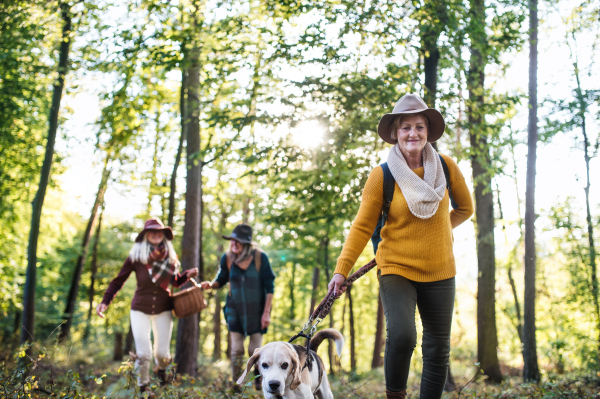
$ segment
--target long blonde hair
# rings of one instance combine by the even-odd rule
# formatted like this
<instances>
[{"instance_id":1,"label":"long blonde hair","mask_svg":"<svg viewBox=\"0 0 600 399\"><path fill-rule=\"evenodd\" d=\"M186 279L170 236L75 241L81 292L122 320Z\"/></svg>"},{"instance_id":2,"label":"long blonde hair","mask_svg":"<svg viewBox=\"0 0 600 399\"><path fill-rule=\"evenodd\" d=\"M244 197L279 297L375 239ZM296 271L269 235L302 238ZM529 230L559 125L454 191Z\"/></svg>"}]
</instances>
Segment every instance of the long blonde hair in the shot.
<instances>
[{"instance_id":1,"label":"long blonde hair","mask_svg":"<svg viewBox=\"0 0 600 399\"><path fill-rule=\"evenodd\" d=\"M229 248L227 252L227 256L231 261L232 263L238 261L242 261L250 257L255 249L259 249L256 242L253 242L249 244L242 244L243 246L242 251L238 254L236 254L231 251L231 247Z\"/></svg>"},{"instance_id":2,"label":"long blonde hair","mask_svg":"<svg viewBox=\"0 0 600 399\"><path fill-rule=\"evenodd\" d=\"M141 242L135 242L131 249L129 253L129 258L134 262L139 262L143 264L147 264L148 262L149 248L151 244L148 242L146 233ZM165 237L164 237L162 242L168 250L169 263L179 266L180 263L175 252L172 242Z\"/></svg>"}]
</instances>

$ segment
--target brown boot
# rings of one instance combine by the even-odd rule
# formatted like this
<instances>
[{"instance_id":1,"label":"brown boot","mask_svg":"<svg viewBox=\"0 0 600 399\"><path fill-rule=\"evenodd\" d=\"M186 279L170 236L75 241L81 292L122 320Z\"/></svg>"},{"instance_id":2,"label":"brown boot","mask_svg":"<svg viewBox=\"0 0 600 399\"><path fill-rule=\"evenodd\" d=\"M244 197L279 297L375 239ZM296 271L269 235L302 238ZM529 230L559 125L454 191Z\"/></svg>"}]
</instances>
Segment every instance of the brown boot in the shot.
<instances>
[{"instance_id":1,"label":"brown boot","mask_svg":"<svg viewBox=\"0 0 600 399\"><path fill-rule=\"evenodd\" d=\"M405 399L406 397L406 390L404 390L400 392L392 392L388 390L386 390L386 398L389 399Z\"/></svg>"},{"instance_id":2,"label":"brown boot","mask_svg":"<svg viewBox=\"0 0 600 399\"><path fill-rule=\"evenodd\" d=\"M159 369L156 374L158 378L159 382L158 386L163 387L167 384L167 379L166 370L163 370Z\"/></svg>"}]
</instances>

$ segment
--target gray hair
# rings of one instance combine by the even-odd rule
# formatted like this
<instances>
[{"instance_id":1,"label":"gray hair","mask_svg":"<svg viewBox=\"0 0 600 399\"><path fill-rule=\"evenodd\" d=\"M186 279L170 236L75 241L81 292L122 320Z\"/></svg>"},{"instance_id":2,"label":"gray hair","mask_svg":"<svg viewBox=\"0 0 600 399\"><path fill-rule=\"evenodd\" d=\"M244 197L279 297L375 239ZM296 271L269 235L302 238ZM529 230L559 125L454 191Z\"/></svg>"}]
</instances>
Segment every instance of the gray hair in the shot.
<instances>
[{"instance_id":1,"label":"gray hair","mask_svg":"<svg viewBox=\"0 0 600 399\"><path fill-rule=\"evenodd\" d=\"M242 244L242 251L238 254L233 253L230 248L229 251L228 249L227 255L231 262L241 261L251 256L253 251L258 248L258 244L255 242L253 242L249 244Z\"/></svg>"},{"instance_id":2,"label":"gray hair","mask_svg":"<svg viewBox=\"0 0 600 399\"><path fill-rule=\"evenodd\" d=\"M150 250L150 244L147 239L147 235L145 233L142 242L135 242L131 249L129 253L129 258L134 262L139 262L143 264L148 264L148 257ZM175 252L172 242L165 237L164 237L162 242L168 250L169 262L178 266L180 265L180 263Z\"/></svg>"}]
</instances>

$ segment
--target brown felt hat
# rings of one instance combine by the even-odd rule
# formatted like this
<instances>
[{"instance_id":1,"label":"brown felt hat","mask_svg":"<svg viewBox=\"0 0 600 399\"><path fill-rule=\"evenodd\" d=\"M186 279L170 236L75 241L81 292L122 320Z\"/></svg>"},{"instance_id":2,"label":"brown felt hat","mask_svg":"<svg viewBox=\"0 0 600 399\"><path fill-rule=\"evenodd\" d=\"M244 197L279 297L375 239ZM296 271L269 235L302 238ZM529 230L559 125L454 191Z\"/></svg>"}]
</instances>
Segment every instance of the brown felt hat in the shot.
<instances>
[{"instance_id":1,"label":"brown felt hat","mask_svg":"<svg viewBox=\"0 0 600 399\"><path fill-rule=\"evenodd\" d=\"M230 236L221 236L225 239L230 240L235 240L243 244L252 244L252 237L253 231L251 226L242 223L237 225Z\"/></svg>"},{"instance_id":2,"label":"brown felt hat","mask_svg":"<svg viewBox=\"0 0 600 399\"><path fill-rule=\"evenodd\" d=\"M165 236L168 240L173 240L173 233L171 227L164 225L160 219L156 218L149 218L145 223L144 228L138 235L135 240L135 242L142 242L145 233L149 230L161 230L164 232Z\"/></svg>"},{"instance_id":3,"label":"brown felt hat","mask_svg":"<svg viewBox=\"0 0 600 399\"><path fill-rule=\"evenodd\" d=\"M380 121L378 127L378 133L383 140L391 144L396 144L396 140L392 139L390 130L390 126L393 120L398 116L422 114L426 116L429 121L427 142L433 143L438 140L444 132L445 126L444 118L438 110L428 107L426 103L417 95L413 94L406 94L397 102L392 112L383 116Z\"/></svg>"}]
</instances>

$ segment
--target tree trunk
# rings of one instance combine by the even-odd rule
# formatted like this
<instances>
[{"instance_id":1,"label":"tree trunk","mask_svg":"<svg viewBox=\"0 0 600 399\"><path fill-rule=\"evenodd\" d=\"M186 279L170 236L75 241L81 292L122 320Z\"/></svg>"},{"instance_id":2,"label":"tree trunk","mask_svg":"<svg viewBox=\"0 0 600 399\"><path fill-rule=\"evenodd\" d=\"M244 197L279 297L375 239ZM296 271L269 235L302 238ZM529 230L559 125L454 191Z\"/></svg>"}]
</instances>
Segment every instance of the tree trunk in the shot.
<instances>
[{"instance_id":1,"label":"tree trunk","mask_svg":"<svg viewBox=\"0 0 600 399\"><path fill-rule=\"evenodd\" d=\"M250 217L251 211L250 206L251 200L250 195L252 194L248 194L244 199L243 201L242 218L242 222L248 224L250 223Z\"/></svg>"},{"instance_id":2,"label":"tree trunk","mask_svg":"<svg viewBox=\"0 0 600 399\"><path fill-rule=\"evenodd\" d=\"M21 343L32 342L34 338L35 300L37 256L37 247L42 209L50 175L53 158L55 141L58 125L58 118L65 79L69 64L68 60L71 41L71 21L70 6L65 2L61 2L60 6L63 23L59 54L59 60L57 69L58 75L53 87L53 95L49 118L49 127L44 160L37 192L32 205L31 223L28 246L28 259L23 301L23 320L21 336Z\"/></svg>"},{"instance_id":3,"label":"tree trunk","mask_svg":"<svg viewBox=\"0 0 600 399\"><path fill-rule=\"evenodd\" d=\"M200 263L200 243L201 205L202 188L201 184L202 164L199 158L200 149L199 98L200 73L199 56L199 49L196 45L189 53L188 92L186 108L187 116L186 120L187 128L187 165L185 223L182 242L182 256L181 261L183 270L198 267ZM199 330L199 315L195 314L179 320L176 344L176 355L175 359L178 373L196 376Z\"/></svg>"},{"instance_id":4,"label":"tree trunk","mask_svg":"<svg viewBox=\"0 0 600 399\"><path fill-rule=\"evenodd\" d=\"M593 228L594 226L591 213L590 198L589 198L591 182L590 177L590 163L591 157L588 152L590 144L587 133L586 120L587 106L585 97L582 90L577 59L573 63L577 87L576 90L577 99L579 104L579 115L581 122L581 128L584 141L584 158L586 166L586 185L584 189L586 201L586 218L588 234L588 243L591 281L592 289L592 293L596 316L598 336L597 339L597 360L599 366L600 364L600 307L598 294L599 294L596 259L596 254L594 234ZM573 39L575 40L574 34Z\"/></svg>"},{"instance_id":5,"label":"tree trunk","mask_svg":"<svg viewBox=\"0 0 600 399\"><path fill-rule=\"evenodd\" d=\"M213 352L213 361L221 360L221 355L222 347L221 349L222 335L221 316L222 310L219 293L215 293L216 299L215 312L213 316L214 347ZM229 215L223 207L221 210L221 216L219 224L219 237L225 234L226 222ZM223 242L221 239L217 247L217 252L219 255L224 253L224 247ZM230 360L230 348L229 341L230 337L228 331L227 339L226 358Z\"/></svg>"},{"instance_id":6,"label":"tree trunk","mask_svg":"<svg viewBox=\"0 0 600 399\"><path fill-rule=\"evenodd\" d=\"M383 308L380 295L378 295L377 315L376 326L375 340L371 368L374 369L383 366L383 358L382 354L384 346L384 334L385 324Z\"/></svg>"},{"instance_id":7,"label":"tree trunk","mask_svg":"<svg viewBox=\"0 0 600 399\"><path fill-rule=\"evenodd\" d=\"M14 318L13 330L12 332L14 337L17 334L21 327L21 315L22 313L18 311L16 311L14 315Z\"/></svg>"},{"instance_id":8,"label":"tree trunk","mask_svg":"<svg viewBox=\"0 0 600 399\"><path fill-rule=\"evenodd\" d=\"M329 268L329 239L326 235L321 241L321 246L323 254L323 267L326 274L327 282L331 281L331 272ZM328 358L330 366L329 375L335 375L335 370L334 343L330 340L328 340ZM333 308L329 314L329 328L334 328L334 323Z\"/></svg>"},{"instance_id":9,"label":"tree trunk","mask_svg":"<svg viewBox=\"0 0 600 399\"><path fill-rule=\"evenodd\" d=\"M530 13L529 24L530 31L529 42L530 47L529 62L529 106L527 167L525 221L525 249L524 264L525 272L524 283L525 287L524 300L523 351L523 377L525 381L533 381L538 382L540 378L537 355L535 308L536 253L535 242L535 188L536 166L536 152L538 136L537 125L537 26L538 22L537 13L537 0L529 0L529 9Z\"/></svg>"},{"instance_id":10,"label":"tree trunk","mask_svg":"<svg viewBox=\"0 0 600 399\"><path fill-rule=\"evenodd\" d=\"M227 344L226 355L228 360L231 360L231 334L229 330L228 329L227 336Z\"/></svg>"},{"instance_id":11,"label":"tree trunk","mask_svg":"<svg viewBox=\"0 0 600 399\"><path fill-rule=\"evenodd\" d=\"M117 331L116 333L115 331L114 351L113 358L114 361L121 361L123 358L123 335L121 331Z\"/></svg>"},{"instance_id":12,"label":"tree trunk","mask_svg":"<svg viewBox=\"0 0 600 399\"><path fill-rule=\"evenodd\" d=\"M348 296L349 314L350 343L351 361L351 370L352 372L356 371L357 364L356 353L356 338L354 318L353 303L352 296L351 291L352 293L352 284L346 291L346 295Z\"/></svg>"},{"instance_id":13,"label":"tree trunk","mask_svg":"<svg viewBox=\"0 0 600 399\"><path fill-rule=\"evenodd\" d=\"M523 238L522 221L520 215L520 211L518 211L519 221L519 225L521 233L516 245L511 251L507 265L507 273L515 305L517 320L515 324L520 343L523 344L522 327L522 321L520 305L517 293L516 285L512 273L512 262L515 257L518 246ZM499 212L500 216L500 220L504 220L502 205L500 197L500 192L497 182L496 184L496 194ZM504 224L502 226L506 241L508 241ZM520 205L520 201L517 193L517 204ZM517 189L518 185L516 185Z\"/></svg>"},{"instance_id":14,"label":"tree trunk","mask_svg":"<svg viewBox=\"0 0 600 399\"><path fill-rule=\"evenodd\" d=\"M309 314L309 318L313 313L316 306L317 299L318 295L319 279L319 269L320 268L316 267L313 270L312 285L313 291L312 289L311 302Z\"/></svg>"},{"instance_id":15,"label":"tree trunk","mask_svg":"<svg viewBox=\"0 0 600 399\"><path fill-rule=\"evenodd\" d=\"M77 260L74 271L63 318L65 321L61 326L61 331L58 339L63 342L69 338L73 317L76 306L80 280L85 262L92 230L96 221L98 209L104 201L104 196L107 186L110 171L108 167L109 159L106 159L96 197L81 244L80 253Z\"/></svg>"},{"instance_id":16,"label":"tree trunk","mask_svg":"<svg viewBox=\"0 0 600 399\"><path fill-rule=\"evenodd\" d=\"M182 81L180 93L180 102L181 124L181 133L177 152L170 181L169 208L169 213L167 225L172 227L174 222L175 206L176 184L177 172L180 164L183 151L183 145L186 139L186 133L187 125L185 122L186 114L185 107L187 99L187 71L184 67L182 70Z\"/></svg>"},{"instance_id":17,"label":"tree trunk","mask_svg":"<svg viewBox=\"0 0 600 399\"><path fill-rule=\"evenodd\" d=\"M157 172L159 167L159 158L158 160L159 152L160 128L160 113L158 110L155 118L156 128L155 140L153 152L152 163L152 168L150 172L150 183L148 193L148 199L147 214L149 218L152 214L152 200L157 193L160 192L157 176Z\"/></svg>"},{"instance_id":18,"label":"tree trunk","mask_svg":"<svg viewBox=\"0 0 600 399\"><path fill-rule=\"evenodd\" d=\"M516 285L514 279L512 275L512 267L509 262L508 269L508 276L514 300L517 319L517 333L521 344L523 345L523 326L520 305L517 293Z\"/></svg>"},{"instance_id":19,"label":"tree trunk","mask_svg":"<svg viewBox=\"0 0 600 399\"><path fill-rule=\"evenodd\" d=\"M291 322L293 325L293 321L295 318L295 303L294 299L295 281L295 265L291 264L291 276L288 284L289 288L290 301L289 316Z\"/></svg>"},{"instance_id":20,"label":"tree trunk","mask_svg":"<svg viewBox=\"0 0 600 399\"><path fill-rule=\"evenodd\" d=\"M131 324L129 326L128 332L126 336L124 351L127 354L132 351L133 348L132 347L134 342L133 338L133 334Z\"/></svg>"},{"instance_id":21,"label":"tree trunk","mask_svg":"<svg viewBox=\"0 0 600 399\"><path fill-rule=\"evenodd\" d=\"M221 301L218 293L215 293L215 310L213 316L213 327L214 341L213 352L212 357L213 361L217 361L221 359L221 341L222 337L221 318L221 312L222 310L221 305Z\"/></svg>"},{"instance_id":22,"label":"tree trunk","mask_svg":"<svg viewBox=\"0 0 600 399\"><path fill-rule=\"evenodd\" d=\"M472 172L475 189L476 238L478 265L477 323L478 339L478 360L485 374L489 377L488 381L496 383L502 381L497 352L498 343L495 312L495 259L493 194L489 169L491 163L487 139L483 125L485 119L480 106L484 103L485 63L484 51L487 45L487 40L485 30L485 5L483 0L472 0L470 9L471 19L470 25L471 44L470 69L467 76L469 95L468 117L470 126L470 133Z\"/></svg>"},{"instance_id":23,"label":"tree trunk","mask_svg":"<svg viewBox=\"0 0 600 399\"><path fill-rule=\"evenodd\" d=\"M98 219L98 222L95 235L95 239L94 244L92 250L92 258L90 268L90 285L88 291L88 299L89 305L87 319L87 323L84 335L84 341L87 342L91 326L91 322L93 311L93 301L95 294L95 282L97 271L97 259L98 245L100 238L101 224L103 216L104 206L102 204Z\"/></svg>"},{"instance_id":24,"label":"tree trunk","mask_svg":"<svg viewBox=\"0 0 600 399\"><path fill-rule=\"evenodd\" d=\"M440 51L437 42L442 31L446 28L447 20L447 6L445 0L426 0L422 6L424 10L423 16L432 18L424 18L421 22L420 28L421 50L423 54L424 80L424 95L423 99L430 108L435 108L437 93L438 67L440 56Z\"/></svg>"}]
</instances>

